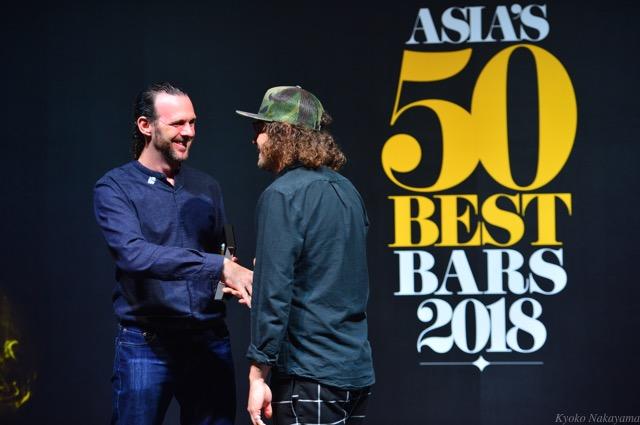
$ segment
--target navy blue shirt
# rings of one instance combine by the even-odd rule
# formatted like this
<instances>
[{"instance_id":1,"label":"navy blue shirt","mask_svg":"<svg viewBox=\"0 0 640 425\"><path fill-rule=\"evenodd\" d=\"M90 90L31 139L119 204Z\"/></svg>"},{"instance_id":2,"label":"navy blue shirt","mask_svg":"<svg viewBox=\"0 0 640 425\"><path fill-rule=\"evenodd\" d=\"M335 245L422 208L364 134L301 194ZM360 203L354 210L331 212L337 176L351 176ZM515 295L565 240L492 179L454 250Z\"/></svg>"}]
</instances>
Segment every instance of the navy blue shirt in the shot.
<instances>
[{"instance_id":1,"label":"navy blue shirt","mask_svg":"<svg viewBox=\"0 0 640 425\"><path fill-rule=\"evenodd\" d=\"M274 366L278 372L312 379L321 383L345 389L356 389L373 385L374 379L370 345L367 336L366 309L369 287L366 253L366 237L368 221L364 205L358 192L348 180L336 172L324 167L317 170L295 167L282 173L262 194L257 205L257 242L251 315L252 335L247 357L256 363Z\"/></svg>"},{"instance_id":2,"label":"navy blue shirt","mask_svg":"<svg viewBox=\"0 0 640 425\"><path fill-rule=\"evenodd\" d=\"M107 172L97 183L94 190L94 207L95 215L116 264L116 285L113 295L114 310L120 322L152 326L175 326L193 327L217 321L224 316L225 308L223 302L214 300L215 289L221 273L223 257L218 254L222 242L225 217L221 191L218 182L208 175L183 164L174 180L175 186L171 185L163 174L148 169L136 160Z\"/></svg>"}]
</instances>

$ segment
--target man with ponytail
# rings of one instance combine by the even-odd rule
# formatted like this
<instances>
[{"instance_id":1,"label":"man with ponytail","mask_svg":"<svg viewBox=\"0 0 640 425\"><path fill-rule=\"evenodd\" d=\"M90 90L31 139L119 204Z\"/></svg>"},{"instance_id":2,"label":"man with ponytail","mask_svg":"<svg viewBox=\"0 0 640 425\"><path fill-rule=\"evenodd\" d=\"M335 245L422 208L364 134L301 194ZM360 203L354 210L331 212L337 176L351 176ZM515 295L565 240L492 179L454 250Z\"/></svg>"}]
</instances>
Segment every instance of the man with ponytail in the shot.
<instances>
[{"instance_id":1,"label":"man with ponytail","mask_svg":"<svg viewBox=\"0 0 640 425\"><path fill-rule=\"evenodd\" d=\"M156 83L143 90L135 99L133 122L133 160L108 172L97 182L94 192L95 215L116 265L116 282L113 294L113 306L119 323L112 380L113 404L111 424L160 425L173 396L178 401L182 425L233 425L235 413L235 395L234 374L229 337L225 319L225 303L214 296L218 282L223 281L227 292L232 292L245 304L250 303L252 272L219 254L225 218L221 189L215 178L184 164L195 138L196 115L190 99L185 92L169 83Z\"/></svg>"}]
</instances>

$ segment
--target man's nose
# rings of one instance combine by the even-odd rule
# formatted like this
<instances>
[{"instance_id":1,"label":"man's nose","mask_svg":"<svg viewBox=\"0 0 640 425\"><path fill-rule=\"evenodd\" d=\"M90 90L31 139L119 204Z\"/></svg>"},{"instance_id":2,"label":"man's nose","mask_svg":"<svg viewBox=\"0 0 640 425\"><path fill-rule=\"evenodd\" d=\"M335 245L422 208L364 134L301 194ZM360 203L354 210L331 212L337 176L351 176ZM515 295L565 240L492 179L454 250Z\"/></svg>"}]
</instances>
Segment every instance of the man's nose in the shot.
<instances>
[{"instance_id":1,"label":"man's nose","mask_svg":"<svg viewBox=\"0 0 640 425\"><path fill-rule=\"evenodd\" d=\"M182 126L181 133L182 136L193 137L195 136L195 123L187 123Z\"/></svg>"}]
</instances>

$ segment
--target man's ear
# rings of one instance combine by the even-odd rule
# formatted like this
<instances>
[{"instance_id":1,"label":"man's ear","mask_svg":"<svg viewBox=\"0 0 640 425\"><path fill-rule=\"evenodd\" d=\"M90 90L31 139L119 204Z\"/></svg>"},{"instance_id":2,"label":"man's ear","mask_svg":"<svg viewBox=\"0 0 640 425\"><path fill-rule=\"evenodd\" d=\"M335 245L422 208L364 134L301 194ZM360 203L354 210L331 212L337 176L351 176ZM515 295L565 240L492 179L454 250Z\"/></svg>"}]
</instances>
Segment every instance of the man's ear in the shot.
<instances>
[{"instance_id":1,"label":"man's ear","mask_svg":"<svg viewBox=\"0 0 640 425\"><path fill-rule=\"evenodd\" d=\"M151 128L152 124L150 120L146 117L145 116L141 116L137 119L136 123L139 130L142 134L146 136L151 137Z\"/></svg>"}]
</instances>

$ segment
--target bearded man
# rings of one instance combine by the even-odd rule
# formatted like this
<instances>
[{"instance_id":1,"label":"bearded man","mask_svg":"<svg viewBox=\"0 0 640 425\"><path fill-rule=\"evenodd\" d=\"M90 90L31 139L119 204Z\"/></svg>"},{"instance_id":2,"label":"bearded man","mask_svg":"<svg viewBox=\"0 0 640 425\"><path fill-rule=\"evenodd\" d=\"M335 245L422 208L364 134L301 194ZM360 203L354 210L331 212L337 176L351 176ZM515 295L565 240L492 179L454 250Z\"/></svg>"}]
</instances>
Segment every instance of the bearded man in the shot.
<instances>
[{"instance_id":1,"label":"bearded man","mask_svg":"<svg viewBox=\"0 0 640 425\"><path fill-rule=\"evenodd\" d=\"M233 293L245 304L250 303L252 272L219 254L225 218L221 189L217 181L207 174L184 165L195 137L196 116L191 100L184 91L168 83L152 84L137 96L134 105L133 160L108 172L97 182L94 192L95 215L116 265L116 283L113 295L113 304L119 325L112 381L113 405L112 424L161 424L171 399L175 397L180 407L181 424L233 424L235 413L235 383L229 336L225 320L225 304L214 297L219 280L227 286L224 292Z\"/></svg>"}]
</instances>

